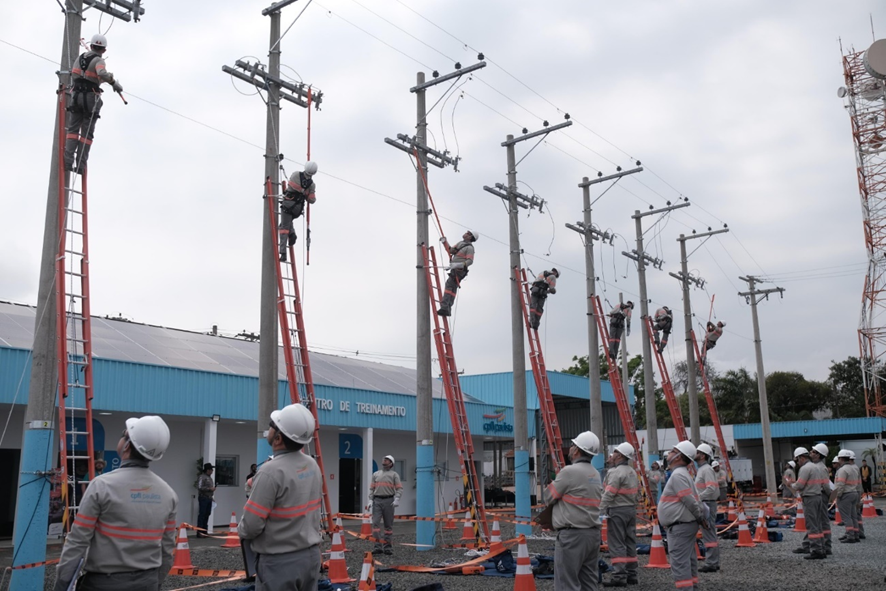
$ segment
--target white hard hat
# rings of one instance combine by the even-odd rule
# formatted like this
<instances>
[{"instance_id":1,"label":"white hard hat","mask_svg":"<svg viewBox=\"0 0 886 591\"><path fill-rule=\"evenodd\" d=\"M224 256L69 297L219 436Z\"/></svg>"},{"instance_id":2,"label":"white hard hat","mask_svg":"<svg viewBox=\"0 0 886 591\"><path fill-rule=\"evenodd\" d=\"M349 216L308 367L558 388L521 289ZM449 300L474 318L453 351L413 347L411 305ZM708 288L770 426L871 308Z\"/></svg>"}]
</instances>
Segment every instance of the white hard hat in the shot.
<instances>
[{"instance_id":1,"label":"white hard hat","mask_svg":"<svg viewBox=\"0 0 886 591\"><path fill-rule=\"evenodd\" d=\"M850 450L846 449L840 449L836 457L839 458L847 458L847 459L851 458L851 456L852 452Z\"/></svg>"},{"instance_id":2,"label":"white hard hat","mask_svg":"<svg viewBox=\"0 0 886 591\"><path fill-rule=\"evenodd\" d=\"M710 458L712 458L714 454L713 455L713 450L710 445L706 443L702 443L697 446L697 451L706 455Z\"/></svg>"},{"instance_id":3,"label":"white hard hat","mask_svg":"<svg viewBox=\"0 0 886 591\"><path fill-rule=\"evenodd\" d=\"M317 173L318 169L318 165L312 161L307 161L304 166L304 173L308 175L312 176Z\"/></svg>"},{"instance_id":4,"label":"white hard hat","mask_svg":"<svg viewBox=\"0 0 886 591\"><path fill-rule=\"evenodd\" d=\"M100 34L96 34L91 37L90 46L94 46L99 47L103 49L107 49L107 41L104 35Z\"/></svg>"},{"instance_id":5,"label":"white hard hat","mask_svg":"<svg viewBox=\"0 0 886 591\"><path fill-rule=\"evenodd\" d=\"M473 238L473 241L477 241L479 239L480 235L479 233L473 230L467 230L467 232L471 234Z\"/></svg>"},{"instance_id":6,"label":"white hard hat","mask_svg":"<svg viewBox=\"0 0 886 591\"><path fill-rule=\"evenodd\" d=\"M299 444L309 444L313 438L316 425L316 421L312 413L306 407L301 404L291 404L280 410L276 410L272 412L270 418L276 427L283 435Z\"/></svg>"},{"instance_id":7,"label":"white hard hat","mask_svg":"<svg viewBox=\"0 0 886 591\"><path fill-rule=\"evenodd\" d=\"M388 455L384 457L384 459L389 460L393 464L395 463L395 459L392 455Z\"/></svg>"},{"instance_id":8,"label":"white hard hat","mask_svg":"<svg viewBox=\"0 0 886 591\"><path fill-rule=\"evenodd\" d=\"M852 450L848 450L849 454L849 459L854 461L856 458L856 453Z\"/></svg>"},{"instance_id":9,"label":"white hard hat","mask_svg":"<svg viewBox=\"0 0 886 591\"><path fill-rule=\"evenodd\" d=\"M819 443L814 445L812 449L813 451L817 452L820 456L825 457L828 455L828 446L823 443Z\"/></svg>"},{"instance_id":10,"label":"white hard hat","mask_svg":"<svg viewBox=\"0 0 886 591\"><path fill-rule=\"evenodd\" d=\"M809 455L809 450L808 452L807 448L800 446L802 447L798 447L794 450L793 455L795 458L798 457L805 455Z\"/></svg>"},{"instance_id":11,"label":"white hard hat","mask_svg":"<svg viewBox=\"0 0 886 591\"><path fill-rule=\"evenodd\" d=\"M135 450L147 459L152 461L161 459L169 445L170 439L170 432L168 427L160 416L145 416L140 418L130 418L125 421L127 436Z\"/></svg>"},{"instance_id":12,"label":"white hard hat","mask_svg":"<svg viewBox=\"0 0 886 591\"><path fill-rule=\"evenodd\" d=\"M717 461L715 460L711 462L711 466L712 468L716 468L720 466L720 463Z\"/></svg>"},{"instance_id":13,"label":"white hard hat","mask_svg":"<svg viewBox=\"0 0 886 591\"><path fill-rule=\"evenodd\" d=\"M615 450L629 460L633 458L635 451L632 445L626 442L623 442L615 447Z\"/></svg>"},{"instance_id":14,"label":"white hard hat","mask_svg":"<svg viewBox=\"0 0 886 591\"><path fill-rule=\"evenodd\" d=\"M592 431L586 431L581 433L572 440L572 443L577 447L586 453L593 455L598 454L600 444L599 439Z\"/></svg>"},{"instance_id":15,"label":"white hard hat","mask_svg":"<svg viewBox=\"0 0 886 591\"><path fill-rule=\"evenodd\" d=\"M697 450L695 446L689 441L685 440L677 443L673 449L675 449L685 456L691 460L696 456Z\"/></svg>"},{"instance_id":16,"label":"white hard hat","mask_svg":"<svg viewBox=\"0 0 886 591\"><path fill-rule=\"evenodd\" d=\"M787 464L793 469L797 468L796 467L796 463L793 461L788 461Z\"/></svg>"}]
</instances>

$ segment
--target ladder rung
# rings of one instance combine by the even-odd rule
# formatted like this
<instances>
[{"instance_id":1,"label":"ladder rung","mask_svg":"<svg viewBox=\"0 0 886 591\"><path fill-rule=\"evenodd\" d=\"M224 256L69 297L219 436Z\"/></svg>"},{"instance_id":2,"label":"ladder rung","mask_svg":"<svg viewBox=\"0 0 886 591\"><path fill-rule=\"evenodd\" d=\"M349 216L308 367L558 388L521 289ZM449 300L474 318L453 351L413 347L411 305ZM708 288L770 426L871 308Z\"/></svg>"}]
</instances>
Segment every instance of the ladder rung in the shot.
<instances>
[{"instance_id":1,"label":"ladder rung","mask_svg":"<svg viewBox=\"0 0 886 591\"><path fill-rule=\"evenodd\" d=\"M67 337L66 340L70 342L85 343L89 342L88 341L84 339L80 339L75 337Z\"/></svg>"},{"instance_id":2,"label":"ladder rung","mask_svg":"<svg viewBox=\"0 0 886 591\"><path fill-rule=\"evenodd\" d=\"M79 235L83 235L84 233L80 231L72 229L66 229L66 232Z\"/></svg>"},{"instance_id":3,"label":"ladder rung","mask_svg":"<svg viewBox=\"0 0 886 591\"><path fill-rule=\"evenodd\" d=\"M70 187L66 187L65 189L67 192L74 193L82 195L82 190L78 190Z\"/></svg>"},{"instance_id":4,"label":"ladder rung","mask_svg":"<svg viewBox=\"0 0 886 591\"><path fill-rule=\"evenodd\" d=\"M77 251L65 249L64 252L69 254L82 256L85 254L84 253Z\"/></svg>"},{"instance_id":5,"label":"ladder rung","mask_svg":"<svg viewBox=\"0 0 886 591\"><path fill-rule=\"evenodd\" d=\"M91 458L91 456L87 455L68 455L67 454L66 459L71 459L75 460L80 459L87 459L87 460Z\"/></svg>"},{"instance_id":6,"label":"ladder rung","mask_svg":"<svg viewBox=\"0 0 886 591\"><path fill-rule=\"evenodd\" d=\"M70 276L79 277L84 277L87 275L71 271L66 271L65 274Z\"/></svg>"},{"instance_id":7,"label":"ladder rung","mask_svg":"<svg viewBox=\"0 0 886 591\"><path fill-rule=\"evenodd\" d=\"M87 408L66 406L64 410L67 411L73 411L75 412L80 411L84 412L88 410Z\"/></svg>"},{"instance_id":8,"label":"ladder rung","mask_svg":"<svg viewBox=\"0 0 886 591\"><path fill-rule=\"evenodd\" d=\"M65 211L81 215L83 215L83 212L77 209L69 207L65 207Z\"/></svg>"}]
</instances>

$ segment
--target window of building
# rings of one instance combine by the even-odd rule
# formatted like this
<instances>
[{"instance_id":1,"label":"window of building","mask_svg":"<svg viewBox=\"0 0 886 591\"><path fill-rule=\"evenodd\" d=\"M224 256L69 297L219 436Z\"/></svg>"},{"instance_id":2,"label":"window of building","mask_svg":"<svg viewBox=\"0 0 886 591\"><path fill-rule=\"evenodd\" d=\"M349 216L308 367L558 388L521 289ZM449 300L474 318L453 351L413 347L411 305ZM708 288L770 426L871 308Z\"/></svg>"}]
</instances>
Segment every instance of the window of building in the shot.
<instances>
[{"instance_id":1,"label":"window of building","mask_svg":"<svg viewBox=\"0 0 886 591\"><path fill-rule=\"evenodd\" d=\"M216 486L239 486L239 475L238 470L239 460L239 456L226 456L216 455L215 471L214 474Z\"/></svg>"},{"instance_id":2,"label":"window of building","mask_svg":"<svg viewBox=\"0 0 886 591\"><path fill-rule=\"evenodd\" d=\"M397 474L401 476L401 481L407 481L406 465L405 460L396 460L394 466L394 470Z\"/></svg>"}]
</instances>

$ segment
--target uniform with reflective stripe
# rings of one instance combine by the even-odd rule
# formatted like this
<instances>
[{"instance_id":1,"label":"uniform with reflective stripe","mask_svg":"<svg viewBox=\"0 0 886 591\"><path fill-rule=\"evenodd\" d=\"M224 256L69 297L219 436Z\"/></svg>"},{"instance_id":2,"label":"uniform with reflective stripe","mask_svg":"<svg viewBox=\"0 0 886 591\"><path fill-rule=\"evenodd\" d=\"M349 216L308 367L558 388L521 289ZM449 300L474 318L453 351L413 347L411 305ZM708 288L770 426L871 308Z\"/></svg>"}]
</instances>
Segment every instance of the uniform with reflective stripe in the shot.
<instances>
[{"instance_id":1,"label":"uniform with reflective stripe","mask_svg":"<svg viewBox=\"0 0 886 591\"><path fill-rule=\"evenodd\" d=\"M667 527L675 523L697 521L702 519L703 511L695 489L695 485L686 467L681 466L674 470L667 482L659 500L658 509L659 521L663 527Z\"/></svg>"},{"instance_id":2,"label":"uniform with reflective stripe","mask_svg":"<svg viewBox=\"0 0 886 591\"><path fill-rule=\"evenodd\" d=\"M607 470L600 510L608 514L607 526L609 550L613 569L612 581L625 581L637 578L636 527L636 514L637 496L639 484L636 472L627 462L623 462Z\"/></svg>"},{"instance_id":3,"label":"uniform with reflective stripe","mask_svg":"<svg viewBox=\"0 0 886 591\"><path fill-rule=\"evenodd\" d=\"M707 462L698 463L698 469L695 480L696 489L698 493L700 501L707 505L709 512L709 517L706 527L702 529L703 542L706 549L706 566L719 567L719 553L718 538L716 530L717 500L719 500L720 492L717 474Z\"/></svg>"},{"instance_id":4,"label":"uniform with reflective stripe","mask_svg":"<svg viewBox=\"0 0 886 591\"><path fill-rule=\"evenodd\" d=\"M554 530L569 527L580 529L600 527L600 503L602 495L602 483L598 472L591 464L589 459L581 458L571 465L564 467L547 487L548 504L554 504L552 519Z\"/></svg>"},{"instance_id":5,"label":"uniform with reflective stripe","mask_svg":"<svg viewBox=\"0 0 886 591\"><path fill-rule=\"evenodd\" d=\"M74 577L81 558L85 558L83 571L104 574L156 570L158 586L162 585L173 563L173 554L175 546L177 495L168 484L150 470L146 461L125 460L120 468L98 476L90 483L82 499L79 510L63 548L57 571L56 590L65 591Z\"/></svg>"}]
</instances>

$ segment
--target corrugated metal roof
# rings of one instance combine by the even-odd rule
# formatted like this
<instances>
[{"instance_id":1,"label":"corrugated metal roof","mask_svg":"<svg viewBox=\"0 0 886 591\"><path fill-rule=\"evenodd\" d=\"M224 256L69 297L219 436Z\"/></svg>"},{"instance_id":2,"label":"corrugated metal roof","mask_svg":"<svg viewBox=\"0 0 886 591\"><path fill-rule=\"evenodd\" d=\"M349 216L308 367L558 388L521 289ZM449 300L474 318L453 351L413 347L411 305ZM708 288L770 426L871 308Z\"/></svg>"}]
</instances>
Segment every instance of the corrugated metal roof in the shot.
<instances>
[{"instance_id":1,"label":"corrugated metal roof","mask_svg":"<svg viewBox=\"0 0 886 591\"><path fill-rule=\"evenodd\" d=\"M93 357L143 364L243 376L258 376L259 343L244 340L93 316L92 322ZM330 355L311 351L311 367L315 384L396 394L415 395L416 377L414 369ZM36 310L33 306L0 302L0 347L28 350L32 347ZM441 382L434 380L432 386L434 398L444 398ZM279 361L279 378L286 380L285 367L281 347ZM480 402L467 395L466 401Z\"/></svg>"},{"instance_id":2,"label":"corrugated metal roof","mask_svg":"<svg viewBox=\"0 0 886 591\"><path fill-rule=\"evenodd\" d=\"M828 419L771 423L771 435L772 439L785 438L796 438L823 437L843 435L869 435L886 431L886 419L879 417L862 417L858 418ZM753 424L733 425L733 435L736 440L762 439L762 428L760 423Z\"/></svg>"}]
</instances>

